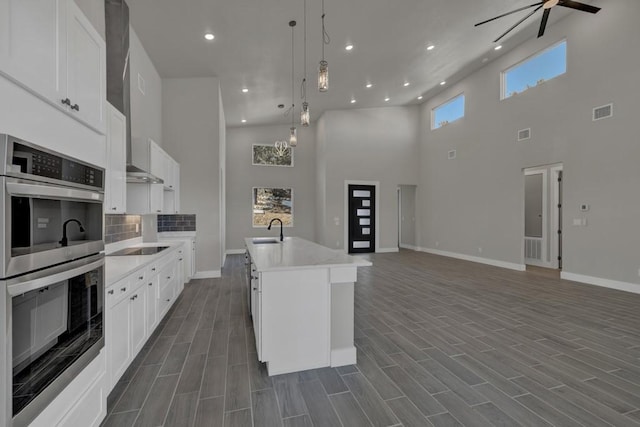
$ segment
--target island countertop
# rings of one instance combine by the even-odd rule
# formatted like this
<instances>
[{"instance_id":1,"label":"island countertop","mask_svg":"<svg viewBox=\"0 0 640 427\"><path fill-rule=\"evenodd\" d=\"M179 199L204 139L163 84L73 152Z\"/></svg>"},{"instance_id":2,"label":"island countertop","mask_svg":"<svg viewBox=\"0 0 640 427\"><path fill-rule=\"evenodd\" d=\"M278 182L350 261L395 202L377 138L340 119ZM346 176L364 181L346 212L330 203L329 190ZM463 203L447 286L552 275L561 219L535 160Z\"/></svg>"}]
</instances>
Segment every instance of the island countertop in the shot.
<instances>
[{"instance_id":1,"label":"island countertop","mask_svg":"<svg viewBox=\"0 0 640 427\"><path fill-rule=\"evenodd\" d=\"M283 242L271 243L255 243L253 239L265 241L265 238L245 238L245 244L258 272L313 268L321 266L331 267L362 266L372 266L371 262L363 258L346 254L298 237L286 237Z\"/></svg>"}]
</instances>

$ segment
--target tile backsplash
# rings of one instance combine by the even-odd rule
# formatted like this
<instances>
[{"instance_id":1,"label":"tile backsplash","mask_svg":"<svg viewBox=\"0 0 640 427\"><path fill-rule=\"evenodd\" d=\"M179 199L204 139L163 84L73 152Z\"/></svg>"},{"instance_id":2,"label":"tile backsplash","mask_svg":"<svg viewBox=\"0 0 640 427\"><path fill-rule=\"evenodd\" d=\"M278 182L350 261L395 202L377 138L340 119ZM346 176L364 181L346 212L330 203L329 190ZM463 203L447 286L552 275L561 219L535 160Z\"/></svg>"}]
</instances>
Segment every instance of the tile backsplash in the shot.
<instances>
[{"instance_id":1,"label":"tile backsplash","mask_svg":"<svg viewBox=\"0 0 640 427\"><path fill-rule=\"evenodd\" d=\"M196 231L196 215L194 214L183 215L179 214L173 215L158 215L157 220L157 231L160 232L183 231Z\"/></svg>"},{"instance_id":2,"label":"tile backsplash","mask_svg":"<svg viewBox=\"0 0 640 427\"><path fill-rule=\"evenodd\" d=\"M142 219L139 215L123 215L105 214L105 244L107 244L130 239L142 236L142 227L141 223Z\"/></svg>"}]
</instances>

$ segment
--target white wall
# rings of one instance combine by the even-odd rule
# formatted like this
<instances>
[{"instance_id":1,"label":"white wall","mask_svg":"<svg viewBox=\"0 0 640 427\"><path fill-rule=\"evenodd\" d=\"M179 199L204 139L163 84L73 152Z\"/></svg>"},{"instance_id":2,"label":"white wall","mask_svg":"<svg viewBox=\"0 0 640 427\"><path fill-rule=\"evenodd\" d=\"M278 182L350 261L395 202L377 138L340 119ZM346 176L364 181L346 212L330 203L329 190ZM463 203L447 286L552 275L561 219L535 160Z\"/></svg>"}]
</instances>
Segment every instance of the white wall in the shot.
<instances>
[{"instance_id":1,"label":"white wall","mask_svg":"<svg viewBox=\"0 0 640 427\"><path fill-rule=\"evenodd\" d=\"M105 38L105 0L75 0L75 2L101 36L104 41Z\"/></svg>"},{"instance_id":2,"label":"white wall","mask_svg":"<svg viewBox=\"0 0 640 427\"><path fill-rule=\"evenodd\" d=\"M280 139L288 138L290 126L283 125L251 126L231 128L227 129L227 250L243 250L245 237L277 235L278 231L252 227L252 187L293 187L293 205L294 223L293 227L284 227L284 236L296 236L315 241L315 151L315 131L313 127L298 127L298 145L294 150L294 167L252 166L252 144L271 144Z\"/></svg>"},{"instance_id":3,"label":"white wall","mask_svg":"<svg viewBox=\"0 0 640 427\"><path fill-rule=\"evenodd\" d=\"M180 173L181 211L196 214L197 231L196 246L196 269L198 273L210 276L219 273L221 267L220 232L220 195L219 172L221 127L225 124L220 122L221 118L219 94L219 80L215 78L192 78L188 79L166 79L162 80L164 102L162 108L164 148L180 165Z\"/></svg>"},{"instance_id":4,"label":"white wall","mask_svg":"<svg viewBox=\"0 0 640 427\"><path fill-rule=\"evenodd\" d=\"M325 201L318 208L318 215L324 222L317 228L323 233L317 238L321 244L334 248L344 248L344 196L345 180L376 181L380 183L378 198L380 209L378 213L379 223L378 235L381 250L398 248L398 229L397 214L398 210L397 187L401 184L416 184L418 177L419 108L414 106L330 111L323 113L318 133L319 147L317 158L319 172L317 176L323 181L318 183L319 198ZM333 219L338 217L338 225Z\"/></svg>"},{"instance_id":5,"label":"white wall","mask_svg":"<svg viewBox=\"0 0 640 427\"><path fill-rule=\"evenodd\" d=\"M220 244L221 266L223 268L226 258L226 174L226 122L223 104L222 100L221 91L218 92L219 114L219 172L219 189L220 231Z\"/></svg>"},{"instance_id":6,"label":"white wall","mask_svg":"<svg viewBox=\"0 0 640 427\"><path fill-rule=\"evenodd\" d=\"M162 81L156 69L135 32L130 26L130 70L131 104L131 128L132 140L134 144L140 141L146 141L149 137L161 146L163 142L162 133ZM139 84L139 74L144 81L143 94Z\"/></svg>"},{"instance_id":7,"label":"white wall","mask_svg":"<svg viewBox=\"0 0 640 427\"><path fill-rule=\"evenodd\" d=\"M636 225L640 214L640 200L638 196L640 147L637 129L640 95L637 72L640 67L640 56L636 55L640 33L636 20L640 13L640 2L633 0L608 1L596 16L574 13L548 29L544 37L531 39L424 104L421 113L420 181L418 186L419 208L419 246L518 264L523 264L522 238L524 231L524 187L523 168L562 162L564 166L564 271L589 276L638 284L640 228ZM499 101L501 70L566 37L568 45L568 65L566 74L506 100ZM434 131L429 130L430 110L460 92L466 95L466 116L459 121ZM614 102L614 117L596 122L591 121L592 107ZM532 128L532 140L516 143L517 130ZM587 227L571 226L574 218L587 218ZM447 161L447 150L457 149L457 159ZM585 214L578 210L581 203L591 204L591 210Z\"/></svg>"}]
</instances>

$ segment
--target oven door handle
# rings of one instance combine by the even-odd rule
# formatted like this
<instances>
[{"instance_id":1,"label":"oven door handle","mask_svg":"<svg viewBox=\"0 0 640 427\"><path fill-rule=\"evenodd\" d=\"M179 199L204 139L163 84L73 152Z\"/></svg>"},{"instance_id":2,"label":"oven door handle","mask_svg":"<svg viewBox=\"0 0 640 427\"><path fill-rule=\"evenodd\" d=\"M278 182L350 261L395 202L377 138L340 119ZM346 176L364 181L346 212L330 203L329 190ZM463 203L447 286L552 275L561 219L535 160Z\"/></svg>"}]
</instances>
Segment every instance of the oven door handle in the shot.
<instances>
[{"instance_id":1,"label":"oven door handle","mask_svg":"<svg viewBox=\"0 0 640 427\"><path fill-rule=\"evenodd\" d=\"M24 275L13 278L6 281L7 289L8 294L13 297L57 283L86 273L104 266L105 263L104 254L97 254L89 257L80 259Z\"/></svg>"},{"instance_id":2,"label":"oven door handle","mask_svg":"<svg viewBox=\"0 0 640 427\"><path fill-rule=\"evenodd\" d=\"M73 200L98 203L104 201L104 195L98 192L64 187L22 182L11 181L7 180L6 185L6 190L9 195L14 196L69 200Z\"/></svg>"}]
</instances>

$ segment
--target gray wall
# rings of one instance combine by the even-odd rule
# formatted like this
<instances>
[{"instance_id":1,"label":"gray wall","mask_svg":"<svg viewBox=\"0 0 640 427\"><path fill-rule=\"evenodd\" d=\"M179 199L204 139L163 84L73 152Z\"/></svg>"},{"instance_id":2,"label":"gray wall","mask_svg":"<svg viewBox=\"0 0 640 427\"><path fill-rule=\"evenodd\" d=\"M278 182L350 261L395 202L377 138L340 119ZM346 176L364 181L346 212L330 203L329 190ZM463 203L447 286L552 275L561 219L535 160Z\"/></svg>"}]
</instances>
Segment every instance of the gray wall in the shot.
<instances>
[{"instance_id":1,"label":"gray wall","mask_svg":"<svg viewBox=\"0 0 640 427\"><path fill-rule=\"evenodd\" d=\"M219 128L225 124L220 122L219 80L215 78L193 78L189 79L166 79L162 80L164 102L162 108L164 148L180 165L181 211L196 214L197 219L196 260L196 270L200 273L221 270L220 233L219 162L220 148L219 141L221 134Z\"/></svg>"},{"instance_id":2,"label":"gray wall","mask_svg":"<svg viewBox=\"0 0 640 427\"><path fill-rule=\"evenodd\" d=\"M93 26L98 32L102 37L104 41L105 37L105 0L75 0L75 2L89 20Z\"/></svg>"},{"instance_id":3,"label":"gray wall","mask_svg":"<svg viewBox=\"0 0 640 427\"><path fill-rule=\"evenodd\" d=\"M219 115L218 119L220 124L219 129L219 190L220 232L220 245L221 266L224 266L226 255L226 178L226 122L223 104L222 100L221 91L218 91L218 95Z\"/></svg>"},{"instance_id":4,"label":"gray wall","mask_svg":"<svg viewBox=\"0 0 640 427\"><path fill-rule=\"evenodd\" d=\"M401 225L400 245L407 245L410 247L415 247L416 243L416 186L412 185L399 185L401 202L401 217L400 219Z\"/></svg>"},{"instance_id":5,"label":"gray wall","mask_svg":"<svg viewBox=\"0 0 640 427\"><path fill-rule=\"evenodd\" d=\"M160 145L163 145L162 130L162 81L156 69L140 41L134 30L130 26L130 59L131 103L131 130L133 143L140 141L145 141L150 138ZM144 79L144 94L140 91L138 81L138 74Z\"/></svg>"},{"instance_id":6,"label":"gray wall","mask_svg":"<svg viewBox=\"0 0 640 427\"><path fill-rule=\"evenodd\" d=\"M277 235L278 231L269 231L264 228L252 228L252 187L293 187L293 202L294 226L283 229L285 235L302 237L314 241L315 237L316 212L315 207L315 151L315 131L313 127L306 128L298 127L298 145L294 150L294 167L252 166L252 144L272 144L278 139L288 138L289 127L285 125L276 125L272 126L252 126L231 128L227 129L227 207L226 211L227 223L227 250L243 250L245 237Z\"/></svg>"},{"instance_id":7,"label":"gray wall","mask_svg":"<svg viewBox=\"0 0 640 427\"><path fill-rule=\"evenodd\" d=\"M378 197L380 209L378 213L379 223L378 235L380 249L398 248L398 229L397 214L398 210L397 187L401 184L416 184L418 177L418 153L419 107L413 106L329 111L323 114L318 132L319 138L318 177L324 180L318 184L319 198L324 198L324 202L319 207L319 217L324 217L319 229L323 232L319 239L320 243L333 248L344 248L344 190L345 180L379 181L380 185ZM337 216L339 224L334 223Z\"/></svg>"},{"instance_id":8,"label":"gray wall","mask_svg":"<svg viewBox=\"0 0 640 427\"><path fill-rule=\"evenodd\" d=\"M637 196L640 176L637 122L640 109L640 90L636 71L640 66L640 56L636 55L640 33L636 20L640 13L640 3L636 0L607 1L601 12L593 16L575 12L548 29L544 37L531 39L424 104L422 110L421 174L418 189L420 220L419 246L522 264L522 237L524 233L524 189L523 168L560 162L564 163L564 271L626 282L638 283L640 228L636 225L640 214L640 200ZM568 65L566 74L516 96L500 101L500 71L565 37L568 43ZM434 132L429 130L430 110L463 90L466 96L466 117ZM592 107L614 102L614 117L596 122L591 121ZM518 129L532 128L532 140L516 143ZM587 218L588 226L572 226L573 218ZM447 150L457 149L457 160L447 160ZM578 211L581 203L591 204L591 210L585 214Z\"/></svg>"}]
</instances>

